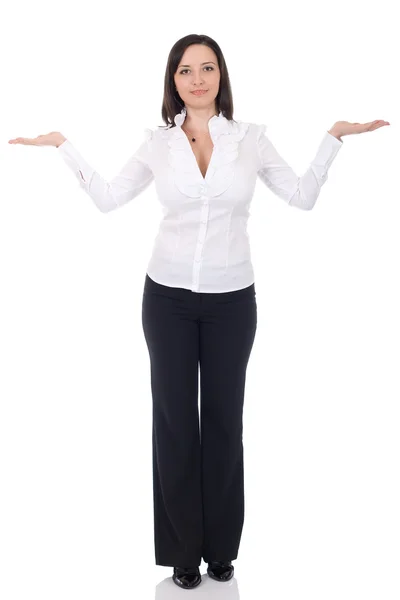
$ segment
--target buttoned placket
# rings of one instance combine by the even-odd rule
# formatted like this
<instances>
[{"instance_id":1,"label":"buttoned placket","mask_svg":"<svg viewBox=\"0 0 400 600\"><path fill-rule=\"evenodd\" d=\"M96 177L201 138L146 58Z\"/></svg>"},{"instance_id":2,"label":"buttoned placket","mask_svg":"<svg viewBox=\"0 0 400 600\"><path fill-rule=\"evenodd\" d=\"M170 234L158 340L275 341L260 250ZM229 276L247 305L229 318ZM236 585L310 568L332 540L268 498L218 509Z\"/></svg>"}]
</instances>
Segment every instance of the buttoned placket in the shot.
<instances>
[{"instance_id":1,"label":"buttoned placket","mask_svg":"<svg viewBox=\"0 0 400 600\"><path fill-rule=\"evenodd\" d=\"M195 253L193 269L193 282L192 291L199 292L199 276L201 265L201 261L202 251L206 235L209 210L209 197L207 194L207 187L204 183L200 188L201 195L200 199L202 203L200 215L200 221L199 234L197 240L196 253Z\"/></svg>"}]
</instances>

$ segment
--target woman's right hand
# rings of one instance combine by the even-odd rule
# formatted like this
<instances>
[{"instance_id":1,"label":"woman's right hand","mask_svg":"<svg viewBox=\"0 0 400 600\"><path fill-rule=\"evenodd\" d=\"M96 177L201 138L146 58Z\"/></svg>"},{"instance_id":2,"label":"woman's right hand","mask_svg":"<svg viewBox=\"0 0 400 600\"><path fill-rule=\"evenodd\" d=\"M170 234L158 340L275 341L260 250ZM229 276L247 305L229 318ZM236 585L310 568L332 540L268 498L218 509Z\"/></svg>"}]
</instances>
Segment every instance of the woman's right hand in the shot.
<instances>
[{"instance_id":1,"label":"woman's right hand","mask_svg":"<svg viewBox=\"0 0 400 600\"><path fill-rule=\"evenodd\" d=\"M67 139L59 132L50 132L50 133L39 136L35 138L24 138L20 137L13 139L9 140L9 144L18 144L40 146L53 146L57 147L63 143Z\"/></svg>"}]
</instances>

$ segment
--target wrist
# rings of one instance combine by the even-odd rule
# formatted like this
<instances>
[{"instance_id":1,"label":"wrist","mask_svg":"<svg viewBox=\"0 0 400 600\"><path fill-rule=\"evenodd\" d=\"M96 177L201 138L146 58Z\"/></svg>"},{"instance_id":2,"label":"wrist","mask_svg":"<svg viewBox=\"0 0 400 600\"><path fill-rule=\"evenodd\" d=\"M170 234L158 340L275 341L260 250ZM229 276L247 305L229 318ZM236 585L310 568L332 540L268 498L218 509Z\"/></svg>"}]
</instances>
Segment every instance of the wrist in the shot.
<instances>
[{"instance_id":1,"label":"wrist","mask_svg":"<svg viewBox=\"0 0 400 600\"><path fill-rule=\"evenodd\" d=\"M60 134L56 141L55 146L57 148L67 139L64 135Z\"/></svg>"},{"instance_id":2,"label":"wrist","mask_svg":"<svg viewBox=\"0 0 400 600\"><path fill-rule=\"evenodd\" d=\"M333 136L337 138L340 141L342 141L340 132L339 131L334 125L328 132L329 133Z\"/></svg>"}]
</instances>

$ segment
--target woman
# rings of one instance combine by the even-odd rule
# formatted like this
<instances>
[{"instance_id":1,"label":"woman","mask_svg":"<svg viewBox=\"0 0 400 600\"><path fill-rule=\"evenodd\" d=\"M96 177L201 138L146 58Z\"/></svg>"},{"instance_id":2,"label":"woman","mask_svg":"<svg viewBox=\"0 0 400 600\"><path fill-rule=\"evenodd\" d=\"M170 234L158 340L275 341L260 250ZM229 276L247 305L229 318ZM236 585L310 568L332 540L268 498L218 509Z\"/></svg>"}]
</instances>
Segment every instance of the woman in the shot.
<instances>
[{"instance_id":1,"label":"woman","mask_svg":"<svg viewBox=\"0 0 400 600\"><path fill-rule=\"evenodd\" d=\"M145 139L117 176L109 184L92 168L60 132L52 132L34 139L18 138L9 142L36 145L53 145L76 175L80 185L103 213L113 210L136 198L154 179L159 199L166 208L145 278L142 309L142 323L150 358L153 407L153 452L154 534L156 565L173 566L173 581L183 589L192 589L201 583L200 559L208 563L208 575L219 581L229 581L233 575L232 561L237 558L244 519L244 489L242 423L246 370L257 328L257 304L247 227L248 211L257 177L289 205L307 211L313 207L327 178L327 172L342 144L343 135L371 131L389 123L380 120L364 124L339 121L326 131L314 159L303 176L298 177L277 152L265 133L265 126L233 120L233 102L227 67L220 46L208 36L192 34L181 39L171 48L165 74L162 116L165 126L146 131ZM198 409L199 369L201 378L200 423Z\"/></svg>"}]
</instances>

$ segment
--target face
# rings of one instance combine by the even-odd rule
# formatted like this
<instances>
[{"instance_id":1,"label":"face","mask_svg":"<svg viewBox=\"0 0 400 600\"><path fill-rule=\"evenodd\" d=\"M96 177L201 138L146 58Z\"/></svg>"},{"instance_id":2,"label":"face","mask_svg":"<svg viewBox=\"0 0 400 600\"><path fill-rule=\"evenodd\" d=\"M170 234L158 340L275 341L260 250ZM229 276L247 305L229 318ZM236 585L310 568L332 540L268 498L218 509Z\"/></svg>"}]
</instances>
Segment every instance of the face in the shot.
<instances>
[{"instance_id":1,"label":"face","mask_svg":"<svg viewBox=\"0 0 400 600\"><path fill-rule=\"evenodd\" d=\"M205 45L199 44L193 44L186 49L180 61L174 77L174 79L178 94L186 106L193 108L204 108L208 106L215 107L215 99L219 91L220 73L216 55L212 49ZM205 93L197 95L191 92L204 89Z\"/></svg>"}]
</instances>

